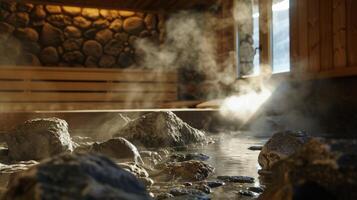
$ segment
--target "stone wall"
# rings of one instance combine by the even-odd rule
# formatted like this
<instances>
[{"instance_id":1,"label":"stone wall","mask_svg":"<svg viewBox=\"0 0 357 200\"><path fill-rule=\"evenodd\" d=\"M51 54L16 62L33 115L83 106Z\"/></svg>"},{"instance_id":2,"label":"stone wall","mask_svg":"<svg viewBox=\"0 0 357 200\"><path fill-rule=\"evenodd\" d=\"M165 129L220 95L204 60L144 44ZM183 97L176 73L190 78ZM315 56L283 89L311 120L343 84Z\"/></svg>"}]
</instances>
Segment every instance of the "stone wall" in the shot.
<instances>
[{"instance_id":1,"label":"stone wall","mask_svg":"<svg viewBox=\"0 0 357 200\"><path fill-rule=\"evenodd\" d=\"M148 37L158 43L162 37L163 23L163 17L158 15L147 13L113 10L74 7L43 5L26 4L9 1L0 1L0 64L11 65L57 66L99 67L108 68L124 68L135 65L140 59L139 53L135 49L134 41L140 37Z\"/></svg>"}]
</instances>

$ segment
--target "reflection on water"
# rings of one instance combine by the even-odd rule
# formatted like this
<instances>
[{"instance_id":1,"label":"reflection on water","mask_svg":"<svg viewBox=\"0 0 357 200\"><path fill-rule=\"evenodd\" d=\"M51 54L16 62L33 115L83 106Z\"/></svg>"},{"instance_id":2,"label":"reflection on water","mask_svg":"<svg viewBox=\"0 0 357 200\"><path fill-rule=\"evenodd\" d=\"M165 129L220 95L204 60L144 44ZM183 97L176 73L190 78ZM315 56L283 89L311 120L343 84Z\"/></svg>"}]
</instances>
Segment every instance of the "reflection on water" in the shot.
<instances>
[{"instance_id":1,"label":"reflection on water","mask_svg":"<svg viewBox=\"0 0 357 200\"><path fill-rule=\"evenodd\" d=\"M248 149L249 147L262 145L268 140L265 138L260 138L249 135L249 132L238 132L234 133L227 133L211 136L215 139L216 143L214 144L204 146L189 150L189 152L194 152L203 153L210 156L210 159L206 162L215 167L215 176L227 175L232 176L236 175L249 176L254 177L257 181L258 176L257 172L259 168L257 158L258 160L259 151L253 151Z\"/></svg>"}]
</instances>

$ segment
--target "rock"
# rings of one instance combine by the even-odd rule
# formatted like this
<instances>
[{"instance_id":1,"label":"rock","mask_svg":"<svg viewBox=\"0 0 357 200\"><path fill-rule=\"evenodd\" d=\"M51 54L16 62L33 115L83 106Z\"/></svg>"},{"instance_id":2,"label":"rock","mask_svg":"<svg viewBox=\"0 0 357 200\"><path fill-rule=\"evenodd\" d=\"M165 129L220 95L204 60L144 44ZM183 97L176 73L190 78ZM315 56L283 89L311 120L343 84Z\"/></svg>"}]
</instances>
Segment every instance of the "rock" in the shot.
<instances>
[{"instance_id":1,"label":"rock","mask_svg":"<svg viewBox=\"0 0 357 200\"><path fill-rule=\"evenodd\" d=\"M60 15L51 15L47 17L47 21L51 24L57 27L63 28L67 26L72 24L72 18L66 15L58 14Z\"/></svg>"},{"instance_id":2,"label":"rock","mask_svg":"<svg viewBox=\"0 0 357 200\"><path fill-rule=\"evenodd\" d=\"M15 12L17 13L13 13L9 16L8 21L11 24L17 27L24 27L28 26L28 25L30 21L29 14L25 12Z\"/></svg>"},{"instance_id":3,"label":"rock","mask_svg":"<svg viewBox=\"0 0 357 200\"><path fill-rule=\"evenodd\" d=\"M85 55L90 56L97 57L97 58L101 57L103 53L103 49L101 44L94 40L87 40L83 45L83 51Z\"/></svg>"},{"instance_id":4,"label":"rock","mask_svg":"<svg viewBox=\"0 0 357 200\"><path fill-rule=\"evenodd\" d=\"M77 27L73 26L67 26L64 30L64 35L68 38L80 38L82 34L81 29L80 31Z\"/></svg>"},{"instance_id":5,"label":"rock","mask_svg":"<svg viewBox=\"0 0 357 200\"><path fill-rule=\"evenodd\" d=\"M132 66L134 63L134 62L133 58L131 54L127 52L121 52L119 56L117 62L120 67L125 68Z\"/></svg>"},{"instance_id":6,"label":"rock","mask_svg":"<svg viewBox=\"0 0 357 200\"><path fill-rule=\"evenodd\" d=\"M243 196L253 197L256 195L254 193L248 190L240 190L238 193Z\"/></svg>"},{"instance_id":7,"label":"rock","mask_svg":"<svg viewBox=\"0 0 357 200\"><path fill-rule=\"evenodd\" d=\"M207 196L207 194L201 191L196 189L178 188L174 188L170 190L170 194L171 194L176 197L174 198L172 199L182 199L193 200L197 199L202 200L207 200L211 199ZM175 198L177 197L181 197L179 198Z\"/></svg>"},{"instance_id":8,"label":"rock","mask_svg":"<svg viewBox=\"0 0 357 200\"><path fill-rule=\"evenodd\" d=\"M201 184L197 185L193 188L199 190L207 194L210 194L212 192L210 187L204 184Z\"/></svg>"},{"instance_id":9,"label":"rock","mask_svg":"<svg viewBox=\"0 0 357 200\"><path fill-rule=\"evenodd\" d=\"M84 60L85 58L81 51L71 51L73 52L68 52L64 53L62 57L64 61L70 64L80 64L84 63Z\"/></svg>"},{"instance_id":10,"label":"rock","mask_svg":"<svg viewBox=\"0 0 357 200\"><path fill-rule=\"evenodd\" d=\"M96 33L95 39L99 42L104 45L113 38L113 32L108 29L104 29Z\"/></svg>"},{"instance_id":11,"label":"rock","mask_svg":"<svg viewBox=\"0 0 357 200\"><path fill-rule=\"evenodd\" d=\"M73 24L78 27L84 29L89 29L87 28L91 27L92 22L81 16L78 16L73 19Z\"/></svg>"},{"instance_id":12,"label":"rock","mask_svg":"<svg viewBox=\"0 0 357 200\"><path fill-rule=\"evenodd\" d=\"M260 187L249 187L248 190L255 193L259 193L259 194L264 192L264 189Z\"/></svg>"},{"instance_id":13,"label":"rock","mask_svg":"<svg viewBox=\"0 0 357 200\"><path fill-rule=\"evenodd\" d=\"M93 56L88 56L85 61L85 65L84 63L85 66L90 68L94 68L98 67L98 58Z\"/></svg>"},{"instance_id":14,"label":"rock","mask_svg":"<svg viewBox=\"0 0 357 200\"><path fill-rule=\"evenodd\" d=\"M99 29L104 29L108 27L110 23L109 24L108 20L104 19L99 19L95 21L94 21L92 25L94 28Z\"/></svg>"},{"instance_id":15,"label":"rock","mask_svg":"<svg viewBox=\"0 0 357 200\"><path fill-rule=\"evenodd\" d=\"M123 138L114 138L107 141L100 143L94 143L91 149L92 151L93 152L102 154L112 158L117 159L129 161L133 161L136 163L142 163L142 160L138 151L136 147L131 143L127 140Z\"/></svg>"},{"instance_id":16,"label":"rock","mask_svg":"<svg viewBox=\"0 0 357 200\"><path fill-rule=\"evenodd\" d=\"M9 150L9 157L14 160L39 160L50 157L63 152L72 152L73 150L72 142L70 136L68 132L68 125L66 121L56 118L45 118L43 119L37 119L29 120L24 123L19 125L7 135L6 140Z\"/></svg>"},{"instance_id":17,"label":"rock","mask_svg":"<svg viewBox=\"0 0 357 200\"><path fill-rule=\"evenodd\" d=\"M170 180L191 181L201 181L206 179L210 175L213 173L214 169L213 167L203 162L199 161L184 161L186 162L172 163L167 164L166 168L164 169L165 175L158 178L165 180Z\"/></svg>"},{"instance_id":18,"label":"rock","mask_svg":"<svg viewBox=\"0 0 357 200\"><path fill-rule=\"evenodd\" d=\"M151 178L145 177L140 177L138 178L140 182L141 182L147 187L151 187L154 183L154 182Z\"/></svg>"},{"instance_id":19,"label":"rock","mask_svg":"<svg viewBox=\"0 0 357 200\"><path fill-rule=\"evenodd\" d=\"M208 187L213 188L215 188L220 187L225 185L225 182L221 181L217 181L219 180L215 181L208 181L205 183Z\"/></svg>"},{"instance_id":20,"label":"rock","mask_svg":"<svg viewBox=\"0 0 357 200\"><path fill-rule=\"evenodd\" d=\"M15 164L0 164L0 184L1 186L5 186L9 185L12 181L13 177L22 172L39 163L35 161L22 161Z\"/></svg>"},{"instance_id":21,"label":"rock","mask_svg":"<svg viewBox=\"0 0 357 200\"><path fill-rule=\"evenodd\" d=\"M254 181L255 181L253 177L243 176L217 176L217 179L227 182L242 183L254 183Z\"/></svg>"},{"instance_id":22,"label":"rock","mask_svg":"<svg viewBox=\"0 0 357 200\"><path fill-rule=\"evenodd\" d=\"M98 31L98 30L93 28L91 29L90 29L84 32L84 37L88 39L95 39L95 36Z\"/></svg>"},{"instance_id":23,"label":"rock","mask_svg":"<svg viewBox=\"0 0 357 200\"><path fill-rule=\"evenodd\" d=\"M149 31L145 30L143 31L139 34L139 37L144 38L152 36L151 35Z\"/></svg>"},{"instance_id":24,"label":"rock","mask_svg":"<svg viewBox=\"0 0 357 200\"><path fill-rule=\"evenodd\" d=\"M65 41L62 46L64 47L62 48L66 51L71 51L80 50L82 41L81 39L69 39Z\"/></svg>"},{"instance_id":25,"label":"rock","mask_svg":"<svg viewBox=\"0 0 357 200\"><path fill-rule=\"evenodd\" d=\"M0 40L5 40L14 32L15 28L11 25L7 23L3 22L0 22Z\"/></svg>"},{"instance_id":26,"label":"rock","mask_svg":"<svg viewBox=\"0 0 357 200\"><path fill-rule=\"evenodd\" d=\"M1 2L1 7L6 10L10 12L15 12L17 7L16 5L18 4L14 1L4 0L6 1L1 1L0 4Z\"/></svg>"},{"instance_id":27,"label":"rock","mask_svg":"<svg viewBox=\"0 0 357 200\"><path fill-rule=\"evenodd\" d=\"M34 5L29 3L18 3L17 6L17 10L21 12L31 12L34 7Z\"/></svg>"},{"instance_id":28,"label":"rock","mask_svg":"<svg viewBox=\"0 0 357 200\"><path fill-rule=\"evenodd\" d=\"M82 16L91 20L96 20L100 17L99 12L99 10L94 8L83 8L82 12Z\"/></svg>"},{"instance_id":29,"label":"rock","mask_svg":"<svg viewBox=\"0 0 357 200\"><path fill-rule=\"evenodd\" d=\"M254 151L261 151L263 148L263 146L251 146L247 149Z\"/></svg>"},{"instance_id":30,"label":"rock","mask_svg":"<svg viewBox=\"0 0 357 200\"><path fill-rule=\"evenodd\" d=\"M150 198L146 191L145 186L140 183L133 175L120 168L110 160L102 156L97 155L69 154L65 154L53 158L33 167L15 178L3 198L6 199L28 199L34 197L41 199L74 199L79 200L90 199L94 200L98 199L117 199L130 200L134 199L141 200L149 200Z\"/></svg>"},{"instance_id":31,"label":"rock","mask_svg":"<svg viewBox=\"0 0 357 200\"><path fill-rule=\"evenodd\" d=\"M130 17L136 14L135 13L135 12L130 11L126 11L120 10L122 11L118 11L118 14L123 17Z\"/></svg>"},{"instance_id":32,"label":"rock","mask_svg":"<svg viewBox=\"0 0 357 200\"><path fill-rule=\"evenodd\" d=\"M157 165L158 163L162 161L162 157L157 152L151 151L140 151L140 155L141 155L143 161L146 165L153 166Z\"/></svg>"},{"instance_id":33,"label":"rock","mask_svg":"<svg viewBox=\"0 0 357 200\"><path fill-rule=\"evenodd\" d=\"M156 200L162 200L169 199L174 197L172 194L168 193L161 193L156 196Z\"/></svg>"},{"instance_id":34,"label":"rock","mask_svg":"<svg viewBox=\"0 0 357 200\"><path fill-rule=\"evenodd\" d=\"M147 15L144 20L145 24L147 29L151 30L155 30L156 28L157 20L156 15L152 14L147 14Z\"/></svg>"},{"instance_id":35,"label":"rock","mask_svg":"<svg viewBox=\"0 0 357 200\"><path fill-rule=\"evenodd\" d=\"M179 118L172 112L151 112L140 117L130 122L118 132L115 136L127 138L130 141L140 143L146 147L165 147L182 146L194 143L203 142L206 138L203 132L193 128Z\"/></svg>"},{"instance_id":36,"label":"rock","mask_svg":"<svg viewBox=\"0 0 357 200\"><path fill-rule=\"evenodd\" d=\"M279 161L271 167L273 180L269 183L260 198L261 200L274 199L278 200L287 199L357 199L357 191L354 189L357 188L357 162L356 146L357 142L351 140L341 141L343 149L337 150L335 144L330 144L320 139L309 139L299 150L289 157ZM345 147L348 147L345 153Z\"/></svg>"},{"instance_id":37,"label":"rock","mask_svg":"<svg viewBox=\"0 0 357 200\"><path fill-rule=\"evenodd\" d=\"M41 43L45 46L58 46L63 42L64 38L63 34L61 30L47 23L45 23L42 29L40 40L41 38Z\"/></svg>"},{"instance_id":38,"label":"rock","mask_svg":"<svg viewBox=\"0 0 357 200\"><path fill-rule=\"evenodd\" d=\"M39 36L36 30L35 30L31 28L18 28L14 33L15 36L21 40L24 40L33 42L37 42L39 38Z\"/></svg>"},{"instance_id":39,"label":"rock","mask_svg":"<svg viewBox=\"0 0 357 200\"><path fill-rule=\"evenodd\" d=\"M7 19L10 15L11 13L3 9L0 9L0 20L3 21L7 20Z\"/></svg>"},{"instance_id":40,"label":"rock","mask_svg":"<svg viewBox=\"0 0 357 200\"><path fill-rule=\"evenodd\" d=\"M113 39L109 41L104 47L104 52L109 55L116 56L118 56L123 49L123 44L122 42L115 39Z\"/></svg>"},{"instance_id":41,"label":"rock","mask_svg":"<svg viewBox=\"0 0 357 200\"><path fill-rule=\"evenodd\" d=\"M176 162L180 162L192 160L205 161L209 159L209 156L206 155L201 153L195 153L181 154L177 153L172 155L171 156L171 161Z\"/></svg>"},{"instance_id":42,"label":"rock","mask_svg":"<svg viewBox=\"0 0 357 200\"><path fill-rule=\"evenodd\" d=\"M114 36L115 39L121 41L123 43L127 42L129 40L129 36L128 34L124 32L119 32L121 33L116 33Z\"/></svg>"},{"instance_id":43,"label":"rock","mask_svg":"<svg viewBox=\"0 0 357 200\"><path fill-rule=\"evenodd\" d=\"M99 62L99 66L105 68L109 68L115 65L116 61L116 58L113 56L108 55L104 55L102 56L101 57Z\"/></svg>"},{"instance_id":44,"label":"rock","mask_svg":"<svg viewBox=\"0 0 357 200\"><path fill-rule=\"evenodd\" d=\"M126 19L125 19L123 23L123 28L127 33L132 34L138 34L142 31L144 30L144 22L142 18L136 17L130 17Z\"/></svg>"},{"instance_id":45,"label":"rock","mask_svg":"<svg viewBox=\"0 0 357 200\"><path fill-rule=\"evenodd\" d=\"M137 177L149 177L149 175L147 171L141 166L135 163L131 162L127 163L117 163L117 165L131 173Z\"/></svg>"},{"instance_id":46,"label":"rock","mask_svg":"<svg viewBox=\"0 0 357 200\"><path fill-rule=\"evenodd\" d=\"M43 7L43 5L36 5L32 12L31 13L31 17L38 20L39 19L44 19L46 17L46 13Z\"/></svg>"},{"instance_id":47,"label":"rock","mask_svg":"<svg viewBox=\"0 0 357 200\"><path fill-rule=\"evenodd\" d=\"M116 19L110 24L109 28L113 31L118 32L122 30L123 25L123 21L120 19Z\"/></svg>"},{"instance_id":48,"label":"rock","mask_svg":"<svg viewBox=\"0 0 357 200\"><path fill-rule=\"evenodd\" d=\"M61 8L60 6L50 5L46 5L45 8L48 13L53 14L61 14L62 12Z\"/></svg>"},{"instance_id":49,"label":"rock","mask_svg":"<svg viewBox=\"0 0 357 200\"><path fill-rule=\"evenodd\" d=\"M56 48L50 46L45 48L41 51L40 58L41 62L45 65L52 65L52 66L56 65L59 61L59 56L57 52Z\"/></svg>"},{"instance_id":50,"label":"rock","mask_svg":"<svg viewBox=\"0 0 357 200\"><path fill-rule=\"evenodd\" d=\"M258 161L262 169L268 170L272 167L274 163L291 155L301 148L303 145L311 139L306 133L286 131L287 132L280 132L273 135L269 140L263 147L258 157Z\"/></svg>"},{"instance_id":51,"label":"rock","mask_svg":"<svg viewBox=\"0 0 357 200\"><path fill-rule=\"evenodd\" d=\"M76 16L80 15L82 10L81 9L80 7L64 6L63 5L62 9L64 13L72 16Z\"/></svg>"},{"instance_id":52,"label":"rock","mask_svg":"<svg viewBox=\"0 0 357 200\"><path fill-rule=\"evenodd\" d=\"M21 57L18 59L18 63L17 64L21 65L36 66L40 66L42 65L37 56L33 54L29 53L23 53Z\"/></svg>"}]
</instances>

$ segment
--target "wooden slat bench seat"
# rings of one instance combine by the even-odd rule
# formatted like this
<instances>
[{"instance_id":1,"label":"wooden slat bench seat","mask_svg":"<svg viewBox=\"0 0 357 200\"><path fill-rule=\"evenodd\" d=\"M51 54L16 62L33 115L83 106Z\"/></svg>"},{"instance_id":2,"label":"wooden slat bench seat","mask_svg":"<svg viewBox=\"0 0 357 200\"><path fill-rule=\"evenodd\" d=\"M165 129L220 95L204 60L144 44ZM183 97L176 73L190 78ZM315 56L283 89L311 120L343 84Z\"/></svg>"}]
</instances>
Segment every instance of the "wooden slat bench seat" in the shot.
<instances>
[{"instance_id":1,"label":"wooden slat bench seat","mask_svg":"<svg viewBox=\"0 0 357 200\"><path fill-rule=\"evenodd\" d=\"M168 102L177 101L177 73L170 71L160 71L140 69L101 69L79 68L51 67L8 67L0 66L0 111L70 110L115 109L154 108L159 108Z\"/></svg>"}]
</instances>

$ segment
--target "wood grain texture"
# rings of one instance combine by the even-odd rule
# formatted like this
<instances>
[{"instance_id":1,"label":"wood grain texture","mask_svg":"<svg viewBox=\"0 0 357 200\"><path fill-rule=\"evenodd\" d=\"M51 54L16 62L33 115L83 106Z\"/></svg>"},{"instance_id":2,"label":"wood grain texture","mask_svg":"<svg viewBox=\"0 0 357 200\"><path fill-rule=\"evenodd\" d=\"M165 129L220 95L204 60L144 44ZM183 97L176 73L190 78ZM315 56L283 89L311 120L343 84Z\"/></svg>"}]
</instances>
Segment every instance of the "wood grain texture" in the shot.
<instances>
[{"instance_id":1,"label":"wood grain texture","mask_svg":"<svg viewBox=\"0 0 357 200\"><path fill-rule=\"evenodd\" d=\"M322 0L324 1L320 1L320 32L321 52L320 59L321 71L324 71L332 69L334 64L333 57L333 12L332 14L333 8L333 1L331 0Z\"/></svg>"},{"instance_id":2,"label":"wood grain texture","mask_svg":"<svg viewBox=\"0 0 357 200\"><path fill-rule=\"evenodd\" d=\"M299 13L298 14L298 27L299 37L297 38L299 46L299 51L298 49L299 55L299 68L300 68L299 72L303 72L308 71L308 22L307 1L309 0L298 0L297 2L298 6L296 8L299 10L295 12Z\"/></svg>"},{"instance_id":3,"label":"wood grain texture","mask_svg":"<svg viewBox=\"0 0 357 200\"><path fill-rule=\"evenodd\" d=\"M334 68L338 68L345 67L347 66L346 43L346 0L333 0L333 48Z\"/></svg>"},{"instance_id":4,"label":"wood grain texture","mask_svg":"<svg viewBox=\"0 0 357 200\"><path fill-rule=\"evenodd\" d=\"M357 1L355 0L347 0L347 58L348 66L356 66L357 64Z\"/></svg>"},{"instance_id":5,"label":"wood grain texture","mask_svg":"<svg viewBox=\"0 0 357 200\"><path fill-rule=\"evenodd\" d=\"M321 67L320 58L320 50L321 46L320 35L320 0L309 0L308 3L308 39L308 44L309 58L308 56L309 62L309 71L312 72L316 72L320 71Z\"/></svg>"}]
</instances>

